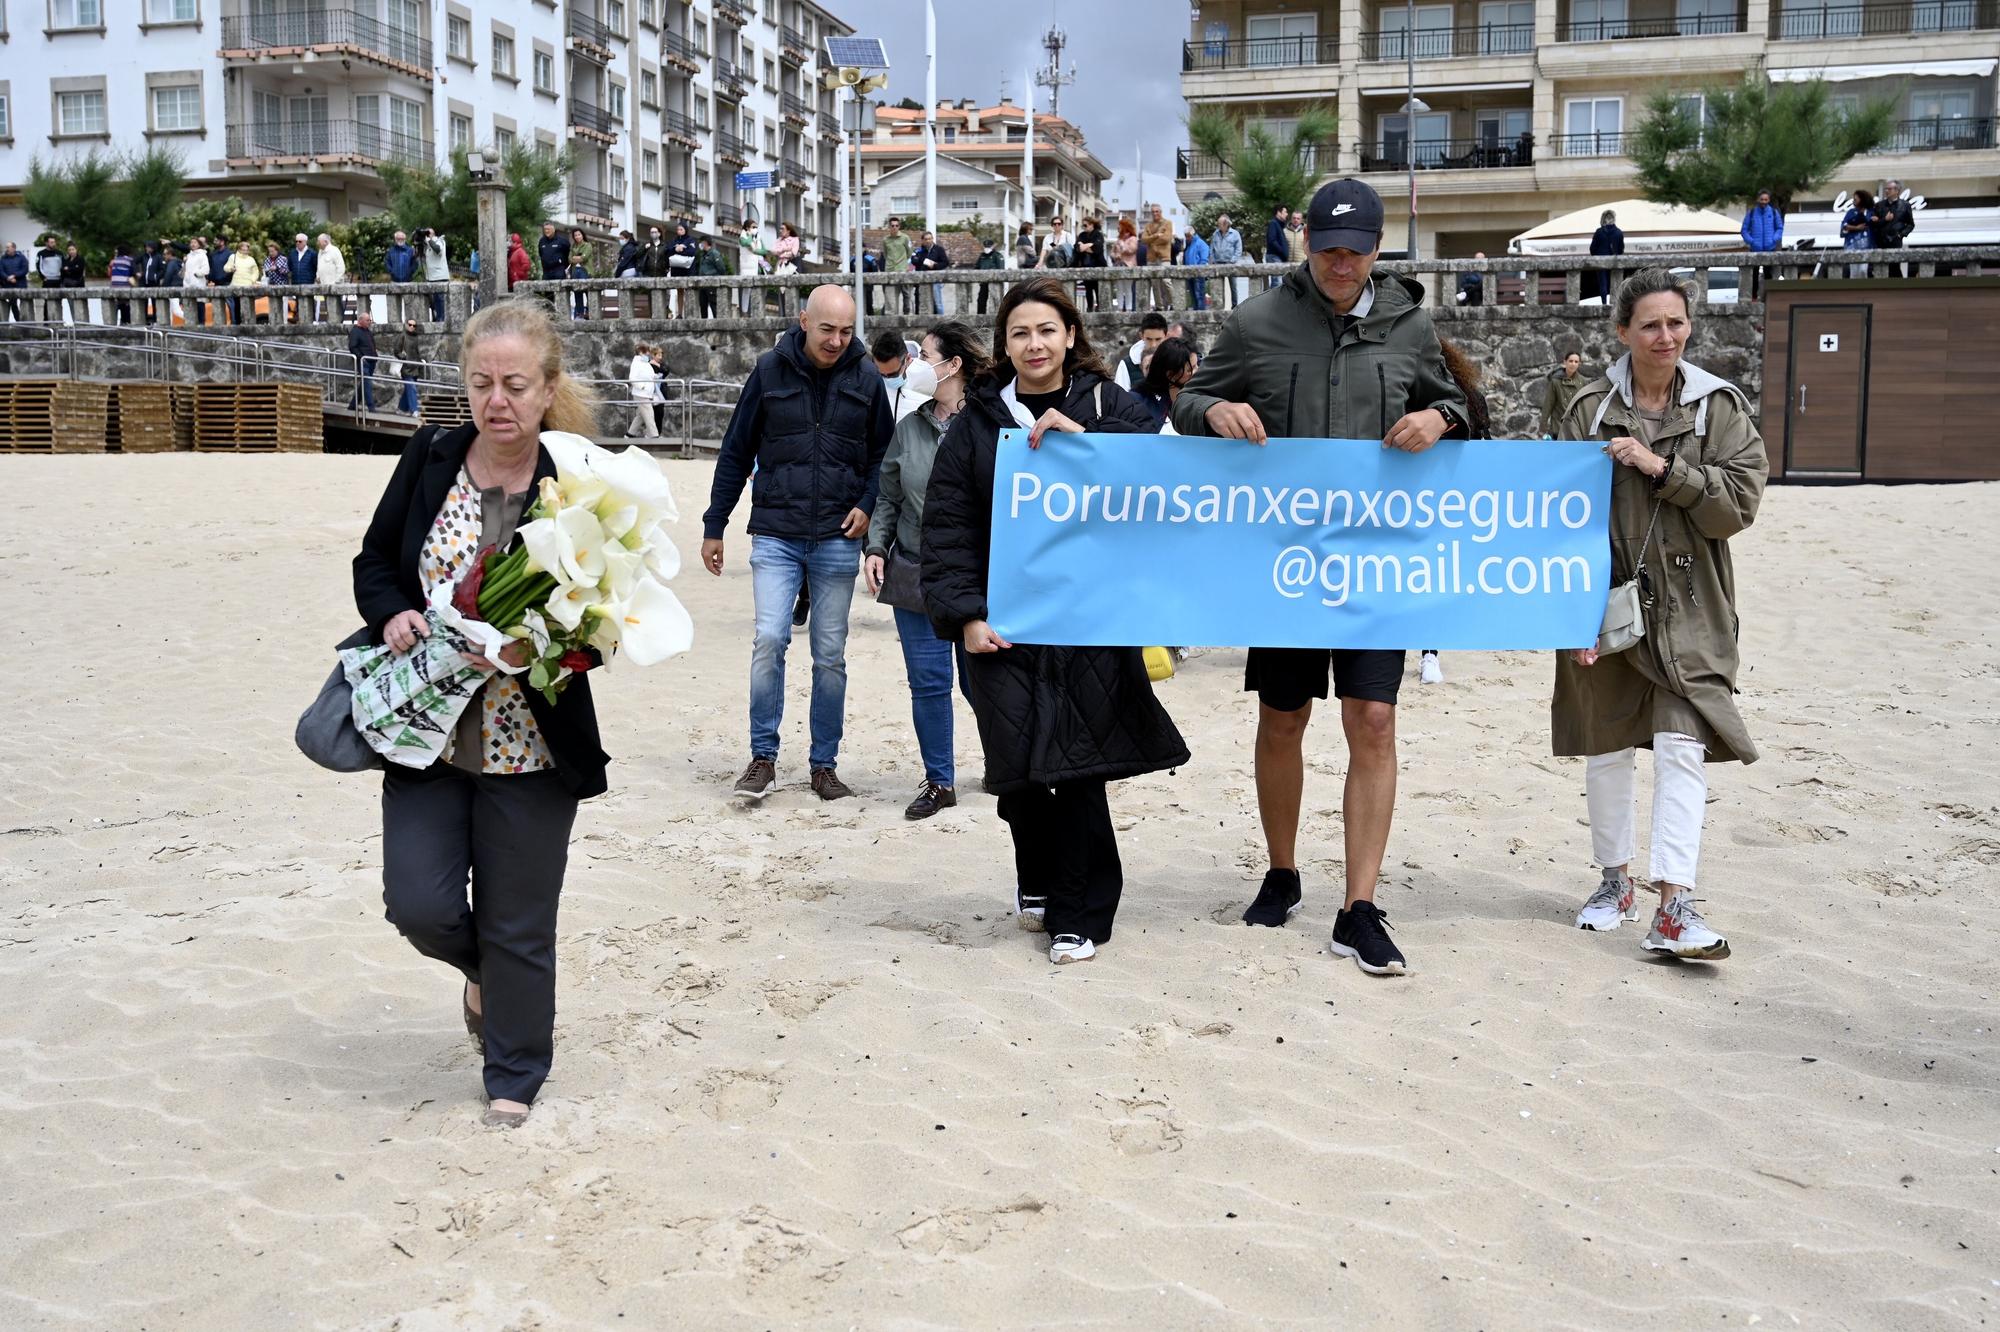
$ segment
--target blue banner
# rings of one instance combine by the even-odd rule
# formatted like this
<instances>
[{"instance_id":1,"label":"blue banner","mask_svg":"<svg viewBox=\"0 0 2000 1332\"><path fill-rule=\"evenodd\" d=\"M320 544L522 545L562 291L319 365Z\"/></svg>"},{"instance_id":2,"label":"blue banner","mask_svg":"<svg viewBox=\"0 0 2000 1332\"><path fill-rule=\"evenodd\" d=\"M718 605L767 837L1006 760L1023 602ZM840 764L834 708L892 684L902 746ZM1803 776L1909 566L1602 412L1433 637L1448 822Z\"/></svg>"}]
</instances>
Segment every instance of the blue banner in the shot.
<instances>
[{"instance_id":1,"label":"blue banner","mask_svg":"<svg viewBox=\"0 0 2000 1332\"><path fill-rule=\"evenodd\" d=\"M1448 440L1419 455L1386 449L1379 440L1272 439L1266 446L1213 438L1048 433L1037 451L1017 429L1002 434L995 469L989 595L991 623L1009 641L1082 645L1254 646L1488 650L1572 648L1594 644L1608 595L1610 461L1596 442Z\"/></svg>"}]
</instances>

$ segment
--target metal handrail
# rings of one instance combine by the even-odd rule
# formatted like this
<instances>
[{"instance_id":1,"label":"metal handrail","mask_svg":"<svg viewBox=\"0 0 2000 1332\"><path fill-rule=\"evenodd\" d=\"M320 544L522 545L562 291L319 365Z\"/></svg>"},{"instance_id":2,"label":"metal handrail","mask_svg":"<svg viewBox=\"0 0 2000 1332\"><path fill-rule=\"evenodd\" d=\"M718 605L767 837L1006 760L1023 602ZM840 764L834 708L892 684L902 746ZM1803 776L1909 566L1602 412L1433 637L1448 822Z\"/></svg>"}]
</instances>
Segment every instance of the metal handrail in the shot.
<instances>
[{"instance_id":1,"label":"metal handrail","mask_svg":"<svg viewBox=\"0 0 2000 1332\"><path fill-rule=\"evenodd\" d=\"M2000 28L2000 0L1861 0L1857 2L1771 8L1769 34L1774 41L1829 40L1881 35L1934 35Z\"/></svg>"},{"instance_id":2,"label":"metal handrail","mask_svg":"<svg viewBox=\"0 0 2000 1332\"><path fill-rule=\"evenodd\" d=\"M339 120L316 120L300 122L256 122L228 125L224 152L228 158L254 161L271 159L351 157L374 162L393 162L409 165L429 164L433 156L433 142L420 136L387 130L366 122Z\"/></svg>"},{"instance_id":3,"label":"metal handrail","mask_svg":"<svg viewBox=\"0 0 2000 1332\"><path fill-rule=\"evenodd\" d=\"M1627 152L1631 132L1592 132L1551 136L1550 146L1557 157L1591 157L1624 156Z\"/></svg>"},{"instance_id":4,"label":"metal handrail","mask_svg":"<svg viewBox=\"0 0 2000 1332\"><path fill-rule=\"evenodd\" d=\"M1533 164L1534 139L1526 135L1506 142L1481 138L1441 139L1417 138L1414 143L1377 141L1356 145L1362 171L1406 170L1413 156L1418 170L1493 169L1529 166Z\"/></svg>"},{"instance_id":5,"label":"metal handrail","mask_svg":"<svg viewBox=\"0 0 2000 1332\"><path fill-rule=\"evenodd\" d=\"M1616 40L1737 34L1746 31L1744 20L1738 13L1724 14L1689 14L1661 18L1633 19L1622 18L1589 20L1564 24L1561 39L1565 43Z\"/></svg>"},{"instance_id":6,"label":"metal handrail","mask_svg":"<svg viewBox=\"0 0 2000 1332\"><path fill-rule=\"evenodd\" d=\"M294 12L222 17L221 47L224 52L285 50L327 46L349 48L429 71L432 65L432 43L423 37L347 7L318 7Z\"/></svg>"},{"instance_id":7,"label":"metal handrail","mask_svg":"<svg viewBox=\"0 0 2000 1332\"><path fill-rule=\"evenodd\" d=\"M1206 41L1188 41L1183 43L1183 73L1222 69L1269 69L1338 63L1338 38L1314 34L1283 37Z\"/></svg>"},{"instance_id":8,"label":"metal handrail","mask_svg":"<svg viewBox=\"0 0 2000 1332\"><path fill-rule=\"evenodd\" d=\"M1460 27L1418 27L1414 36L1414 59L1425 60L1481 55L1532 54L1534 49L1534 25L1530 23L1471 24ZM1361 59L1365 61L1395 61L1410 58L1412 45L1404 29L1363 31L1360 35Z\"/></svg>"},{"instance_id":9,"label":"metal handrail","mask_svg":"<svg viewBox=\"0 0 2000 1332\"><path fill-rule=\"evenodd\" d=\"M1996 126L2000 126L2000 119L1992 116L1909 118L1897 123L1889 141L1869 151L1876 153L1943 151L1989 149L1996 146Z\"/></svg>"}]
</instances>

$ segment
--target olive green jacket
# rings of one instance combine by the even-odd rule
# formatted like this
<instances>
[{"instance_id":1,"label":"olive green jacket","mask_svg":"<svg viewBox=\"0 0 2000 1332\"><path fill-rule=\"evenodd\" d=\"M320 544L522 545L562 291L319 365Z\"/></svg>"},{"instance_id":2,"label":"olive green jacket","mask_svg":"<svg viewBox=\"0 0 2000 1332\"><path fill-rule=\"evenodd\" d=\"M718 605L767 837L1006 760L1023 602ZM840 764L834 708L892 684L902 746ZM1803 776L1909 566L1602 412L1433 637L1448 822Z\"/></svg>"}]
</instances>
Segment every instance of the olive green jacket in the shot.
<instances>
[{"instance_id":1,"label":"olive green jacket","mask_svg":"<svg viewBox=\"0 0 2000 1332\"><path fill-rule=\"evenodd\" d=\"M1575 378L1566 377L1559 369L1548 377L1548 400L1543 414L1544 432L1552 436L1559 436L1559 428L1570 406L1578 395L1592 382L1580 371Z\"/></svg>"},{"instance_id":2,"label":"olive green jacket","mask_svg":"<svg viewBox=\"0 0 2000 1332\"><path fill-rule=\"evenodd\" d=\"M1383 439L1397 420L1409 412L1435 407L1446 417L1449 433L1463 438L1469 416L1464 396L1446 369L1431 317L1421 306L1425 289L1416 281L1384 273L1374 276L1374 301L1368 313L1341 331L1340 318L1302 263L1278 286L1252 297L1233 312L1171 412L1174 429L1184 435L1210 435L1205 414L1218 402L1243 402L1255 409L1271 437Z\"/></svg>"},{"instance_id":3,"label":"olive green jacket","mask_svg":"<svg viewBox=\"0 0 2000 1332\"><path fill-rule=\"evenodd\" d=\"M1614 465L1610 512L1612 587L1630 580L1657 500L1658 522L1645 561L1653 602L1644 612L1645 636L1630 649L1582 668L1567 651L1558 653L1552 716L1553 752L1584 757L1651 745L1655 730L1673 730L1705 741L1708 761L1754 761L1758 755L1734 699L1739 669L1739 616L1728 540L1754 522L1768 474L1766 451L1745 399L1735 386L1685 361L1679 367L1669 416L1652 447L1669 465L1658 485L1631 466ZM1629 353L1579 392L1556 432L1558 439L1603 440L1626 436L1643 439L1632 406Z\"/></svg>"},{"instance_id":4,"label":"olive green jacket","mask_svg":"<svg viewBox=\"0 0 2000 1332\"><path fill-rule=\"evenodd\" d=\"M927 401L900 420L879 469L878 495L871 519L865 553L886 556L892 541L913 559L920 558L924 500L940 441L946 428L934 415L934 403Z\"/></svg>"}]
</instances>

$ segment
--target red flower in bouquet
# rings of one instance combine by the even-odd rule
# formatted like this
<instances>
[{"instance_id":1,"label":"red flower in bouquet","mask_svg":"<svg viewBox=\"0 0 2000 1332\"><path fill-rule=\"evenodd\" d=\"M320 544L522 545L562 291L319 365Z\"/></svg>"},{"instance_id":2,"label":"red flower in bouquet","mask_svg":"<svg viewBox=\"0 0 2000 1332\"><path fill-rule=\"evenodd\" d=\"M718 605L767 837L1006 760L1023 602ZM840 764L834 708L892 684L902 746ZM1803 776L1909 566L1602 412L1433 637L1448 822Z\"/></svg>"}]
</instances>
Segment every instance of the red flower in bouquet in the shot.
<instances>
[{"instance_id":1,"label":"red flower in bouquet","mask_svg":"<svg viewBox=\"0 0 2000 1332\"><path fill-rule=\"evenodd\" d=\"M579 649L573 649L564 653L560 659L559 666L577 674L587 672L596 664L596 660L590 652Z\"/></svg>"}]
</instances>

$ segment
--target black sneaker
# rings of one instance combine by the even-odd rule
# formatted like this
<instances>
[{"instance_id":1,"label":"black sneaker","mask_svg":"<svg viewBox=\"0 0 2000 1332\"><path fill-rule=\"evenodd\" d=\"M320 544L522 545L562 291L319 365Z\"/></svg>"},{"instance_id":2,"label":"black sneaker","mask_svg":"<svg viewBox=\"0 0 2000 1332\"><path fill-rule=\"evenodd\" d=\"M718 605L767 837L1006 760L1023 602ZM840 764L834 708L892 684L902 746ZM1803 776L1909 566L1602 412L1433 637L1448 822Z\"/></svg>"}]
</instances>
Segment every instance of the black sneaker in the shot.
<instances>
[{"instance_id":1,"label":"black sneaker","mask_svg":"<svg viewBox=\"0 0 2000 1332\"><path fill-rule=\"evenodd\" d=\"M1408 974L1404 956L1388 937L1389 926L1386 915L1371 901L1362 900L1338 912L1332 934L1331 949L1338 956L1353 958L1362 971L1376 975L1397 975Z\"/></svg>"},{"instance_id":2,"label":"black sneaker","mask_svg":"<svg viewBox=\"0 0 2000 1332\"><path fill-rule=\"evenodd\" d=\"M916 797L906 808L904 812L906 819L913 820L927 819L944 809L954 807L957 803L954 789L926 781L919 790Z\"/></svg>"},{"instance_id":3,"label":"black sneaker","mask_svg":"<svg viewBox=\"0 0 2000 1332\"><path fill-rule=\"evenodd\" d=\"M807 624L810 611L810 583L802 584L796 600L792 615L792 623L794 627L801 627Z\"/></svg>"},{"instance_id":4,"label":"black sneaker","mask_svg":"<svg viewBox=\"0 0 2000 1332\"><path fill-rule=\"evenodd\" d=\"M1280 927L1298 910L1303 898L1299 871L1273 868L1267 872L1256 898L1241 917L1245 924Z\"/></svg>"}]
</instances>

